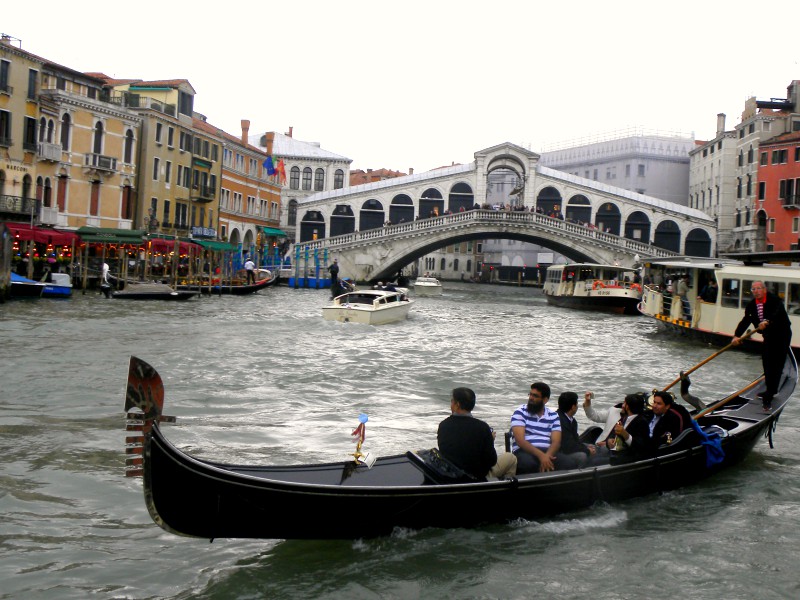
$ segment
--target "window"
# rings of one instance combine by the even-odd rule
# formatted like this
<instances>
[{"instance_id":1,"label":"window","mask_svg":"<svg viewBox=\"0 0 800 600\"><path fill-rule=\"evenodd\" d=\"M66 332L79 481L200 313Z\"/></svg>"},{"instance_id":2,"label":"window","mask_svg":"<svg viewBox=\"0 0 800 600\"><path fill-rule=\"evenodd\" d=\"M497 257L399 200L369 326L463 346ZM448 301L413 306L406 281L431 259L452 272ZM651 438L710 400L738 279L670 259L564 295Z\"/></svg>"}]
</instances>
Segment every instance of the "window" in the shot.
<instances>
[{"instance_id":1,"label":"window","mask_svg":"<svg viewBox=\"0 0 800 600\"><path fill-rule=\"evenodd\" d=\"M171 169L172 165L171 161L165 161L165 182L170 185L171 177Z\"/></svg>"},{"instance_id":2,"label":"window","mask_svg":"<svg viewBox=\"0 0 800 600\"><path fill-rule=\"evenodd\" d=\"M640 177L644 177L645 175L645 165L641 164L639 165L638 166L638 176Z\"/></svg>"},{"instance_id":3,"label":"window","mask_svg":"<svg viewBox=\"0 0 800 600\"><path fill-rule=\"evenodd\" d=\"M170 200L165 200L164 203L162 221L162 225L169 226L171 222L170 219Z\"/></svg>"},{"instance_id":4,"label":"window","mask_svg":"<svg viewBox=\"0 0 800 600\"><path fill-rule=\"evenodd\" d=\"M303 186L302 190L311 190L312 169L310 167L306 167L303 171L303 180L302 184Z\"/></svg>"},{"instance_id":5,"label":"window","mask_svg":"<svg viewBox=\"0 0 800 600\"><path fill-rule=\"evenodd\" d=\"M37 122L35 118L29 117L25 117L25 127L23 143L23 148L26 150L35 152L37 148L37 133L36 135Z\"/></svg>"},{"instance_id":6,"label":"window","mask_svg":"<svg viewBox=\"0 0 800 600\"><path fill-rule=\"evenodd\" d=\"M747 176L746 194L748 198L752 193L752 177L749 173Z\"/></svg>"},{"instance_id":7,"label":"window","mask_svg":"<svg viewBox=\"0 0 800 600\"><path fill-rule=\"evenodd\" d=\"M299 189L300 173L299 167L291 167L290 174L290 189L295 189L295 190Z\"/></svg>"},{"instance_id":8,"label":"window","mask_svg":"<svg viewBox=\"0 0 800 600\"><path fill-rule=\"evenodd\" d=\"M796 147L794 151L794 161L796 162L800 162L800 147Z\"/></svg>"},{"instance_id":9,"label":"window","mask_svg":"<svg viewBox=\"0 0 800 600\"><path fill-rule=\"evenodd\" d=\"M8 92L9 88L8 84L9 78L10 62L5 60L0 60L0 91L4 92Z\"/></svg>"},{"instance_id":10,"label":"window","mask_svg":"<svg viewBox=\"0 0 800 600\"><path fill-rule=\"evenodd\" d=\"M764 166L768 165L768 153L766 152L762 152L760 158L760 166Z\"/></svg>"},{"instance_id":11,"label":"window","mask_svg":"<svg viewBox=\"0 0 800 600\"><path fill-rule=\"evenodd\" d=\"M774 218L770 218L768 223L769 233L775 233L775 226L776 226Z\"/></svg>"},{"instance_id":12,"label":"window","mask_svg":"<svg viewBox=\"0 0 800 600\"><path fill-rule=\"evenodd\" d=\"M738 176L737 181L737 198L742 198L742 178Z\"/></svg>"},{"instance_id":13,"label":"window","mask_svg":"<svg viewBox=\"0 0 800 600\"><path fill-rule=\"evenodd\" d=\"M71 119L70 115L65 113L62 117L61 122L60 140L62 147L62 151L69 151L70 147L71 127Z\"/></svg>"},{"instance_id":14,"label":"window","mask_svg":"<svg viewBox=\"0 0 800 600\"><path fill-rule=\"evenodd\" d=\"M153 158L153 169L152 178L155 182L156 181L158 180L159 168L159 162L160 162L158 157Z\"/></svg>"},{"instance_id":15,"label":"window","mask_svg":"<svg viewBox=\"0 0 800 600\"><path fill-rule=\"evenodd\" d=\"M737 279L723 279L720 291L721 304L723 307L734 308L739 308L739 296L741 288L740 281Z\"/></svg>"},{"instance_id":16,"label":"window","mask_svg":"<svg viewBox=\"0 0 800 600\"><path fill-rule=\"evenodd\" d=\"M162 133L163 127L161 123L156 123L155 136L155 143L159 145L161 145L162 141Z\"/></svg>"},{"instance_id":17,"label":"window","mask_svg":"<svg viewBox=\"0 0 800 600\"><path fill-rule=\"evenodd\" d=\"M748 164L752 164L754 159L754 150L752 146L752 144L749 148L748 153Z\"/></svg>"},{"instance_id":18,"label":"window","mask_svg":"<svg viewBox=\"0 0 800 600\"><path fill-rule=\"evenodd\" d=\"M93 151L96 154L102 154L103 142L103 123L98 121L95 126L94 130Z\"/></svg>"},{"instance_id":19,"label":"window","mask_svg":"<svg viewBox=\"0 0 800 600\"><path fill-rule=\"evenodd\" d=\"M793 217L792 222L792 233L799 233L800 231L800 217Z\"/></svg>"},{"instance_id":20,"label":"window","mask_svg":"<svg viewBox=\"0 0 800 600\"><path fill-rule=\"evenodd\" d=\"M740 150L739 154L738 155L738 166L740 166L740 167L744 165L744 156L743 151Z\"/></svg>"},{"instance_id":21,"label":"window","mask_svg":"<svg viewBox=\"0 0 800 600\"><path fill-rule=\"evenodd\" d=\"M342 169L337 169L334 176L334 189L342 189L344 180L344 173ZM797 149L800 150L800 148Z\"/></svg>"},{"instance_id":22,"label":"window","mask_svg":"<svg viewBox=\"0 0 800 600\"><path fill-rule=\"evenodd\" d=\"M101 181L92 181L91 184L90 199L90 203L89 214L92 216L99 216L100 190Z\"/></svg>"},{"instance_id":23,"label":"window","mask_svg":"<svg viewBox=\"0 0 800 600\"><path fill-rule=\"evenodd\" d=\"M125 134L124 151L124 162L128 164L132 164L133 158L133 149L134 135L132 130L128 129Z\"/></svg>"},{"instance_id":24,"label":"window","mask_svg":"<svg viewBox=\"0 0 800 600\"><path fill-rule=\"evenodd\" d=\"M324 170L320 168L315 170L314 191L324 191Z\"/></svg>"},{"instance_id":25,"label":"window","mask_svg":"<svg viewBox=\"0 0 800 600\"><path fill-rule=\"evenodd\" d=\"M37 84L38 72L33 69L29 69L28 85L28 89L27 98L32 100L36 100L37 88Z\"/></svg>"},{"instance_id":26,"label":"window","mask_svg":"<svg viewBox=\"0 0 800 600\"><path fill-rule=\"evenodd\" d=\"M174 146L174 128L170 126L168 129L167 144L169 148L173 148Z\"/></svg>"},{"instance_id":27,"label":"window","mask_svg":"<svg viewBox=\"0 0 800 600\"><path fill-rule=\"evenodd\" d=\"M186 115L191 117L193 113L193 96L185 92L179 91L179 103L178 107L179 113Z\"/></svg>"},{"instance_id":28,"label":"window","mask_svg":"<svg viewBox=\"0 0 800 600\"><path fill-rule=\"evenodd\" d=\"M765 194L766 182L763 182L763 181L758 183L758 199L760 200L764 200L765 198Z\"/></svg>"},{"instance_id":29,"label":"window","mask_svg":"<svg viewBox=\"0 0 800 600\"><path fill-rule=\"evenodd\" d=\"M628 163L625 167L625 175L626 177L630 177L631 175L631 165L629 164Z\"/></svg>"},{"instance_id":30,"label":"window","mask_svg":"<svg viewBox=\"0 0 800 600\"><path fill-rule=\"evenodd\" d=\"M751 122L748 128L748 134L753 134L755 131L755 124Z\"/></svg>"}]
</instances>

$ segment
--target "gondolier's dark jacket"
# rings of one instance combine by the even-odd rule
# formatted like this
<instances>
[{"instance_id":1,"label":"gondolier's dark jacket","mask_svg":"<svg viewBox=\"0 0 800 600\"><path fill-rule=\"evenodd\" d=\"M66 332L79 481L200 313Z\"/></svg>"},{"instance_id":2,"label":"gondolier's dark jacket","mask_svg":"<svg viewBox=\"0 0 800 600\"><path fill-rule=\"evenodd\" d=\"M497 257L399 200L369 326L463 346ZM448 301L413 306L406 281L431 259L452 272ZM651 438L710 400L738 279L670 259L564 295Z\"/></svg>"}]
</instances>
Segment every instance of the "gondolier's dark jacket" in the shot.
<instances>
[{"instance_id":1,"label":"gondolier's dark jacket","mask_svg":"<svg viewBox=\"0 0 800 600\"><path fill-rule=\"evenodd\" d=\"M791 323L785 309L783 301L773 293L767 292L764 307L764 318L769 321L769 325L761 332L765 343L771 346L788 346L792 340ZM735 337L741 337L750 324L756 327L760 324L755 298L746 305L744 316L736 328Z\"/></svg>"}]
</instances>

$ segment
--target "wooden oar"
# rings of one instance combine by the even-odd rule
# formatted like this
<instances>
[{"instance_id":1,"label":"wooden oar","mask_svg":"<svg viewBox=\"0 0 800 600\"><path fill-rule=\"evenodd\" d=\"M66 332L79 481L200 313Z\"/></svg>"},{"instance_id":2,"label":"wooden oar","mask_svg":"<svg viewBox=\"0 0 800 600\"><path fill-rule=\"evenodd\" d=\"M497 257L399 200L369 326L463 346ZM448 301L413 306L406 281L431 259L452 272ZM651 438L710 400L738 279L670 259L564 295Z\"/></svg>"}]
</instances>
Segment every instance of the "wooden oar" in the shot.
<instances>
[{"instance_id":1,"label":"wooden oar","mask_svg":"<svg viewBox=\"0 0 800 600\"><path fill-rule=\"evenodd\" d=\"M726 351L733 347L733 343L729 343L729 344L691 368L683 372L684 376L688 375ZM667 391L681 381L680 375L679 377L663 389L663 391ZM758 330L753 329L745 333L739 340L745 340Z\"/></svg>"},{"instance_id":2,"label":"wooden oar","mask_svg":"<svg viewBox=\"0 0 800 600\"><path fill-rule=\"evenodd\" d=\"M693 416L693 420L697 420L701 417L720 408L732 400L740 396L744 393L752 389L762 381L765 379L761 376L740 390L734 393L713 405L706 408L700 412Z\"/></svg>"}]
</instances>

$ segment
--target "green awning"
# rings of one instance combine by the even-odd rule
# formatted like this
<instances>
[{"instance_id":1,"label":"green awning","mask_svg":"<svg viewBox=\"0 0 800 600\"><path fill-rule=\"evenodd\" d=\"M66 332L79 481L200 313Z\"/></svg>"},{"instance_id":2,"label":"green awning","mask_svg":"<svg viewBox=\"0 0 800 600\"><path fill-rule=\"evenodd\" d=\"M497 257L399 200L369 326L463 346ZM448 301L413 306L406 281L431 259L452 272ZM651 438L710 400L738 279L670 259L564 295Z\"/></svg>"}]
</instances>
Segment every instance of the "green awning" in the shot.
<instances>
[{"instance_id":1,"label":"green awning","mask_svg":"<svg viewBox=\"0 0 800 600\"><path fill-rule=\"evenodd\" d=\"M214 251L230 251L237 250L238 246L229 243L210 240L193 239L192 242L199 245L204 248Z\"/></svg>"},{"instance_id":2,"label":"green awning","mask_svg":"<svg viewBox=\"0 0 800 600\"><path fill-rule=\"evenodd\" d=\"M277 228L263 227L262 229L264 233L268 236L284 237L288 237L285 232Z\"/></svg>"},{"instance_id":3,"label":"green awning","mask_svg":"<svg viewBox=\"0 0 800 600\"><path fill-rule=\"evenodd\" d=\"M83 226L78 229L75 233L79 236L83 242L92 243L103 243L130 244L139 245L144 243L145 230L130 230L111 228L102 228Z\"/></svg>"}]
</instances>

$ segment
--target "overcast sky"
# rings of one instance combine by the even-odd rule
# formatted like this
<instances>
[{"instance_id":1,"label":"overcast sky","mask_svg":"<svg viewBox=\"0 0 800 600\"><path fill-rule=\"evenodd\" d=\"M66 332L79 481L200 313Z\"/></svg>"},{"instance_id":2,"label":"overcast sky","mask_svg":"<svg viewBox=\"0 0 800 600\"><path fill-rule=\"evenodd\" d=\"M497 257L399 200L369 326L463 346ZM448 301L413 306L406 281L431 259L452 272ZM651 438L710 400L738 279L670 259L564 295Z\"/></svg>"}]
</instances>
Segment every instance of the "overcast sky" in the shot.
<instances>
[{"instance_id":1,"label":"overcast sky","mask_svg":"<svg viewBox=\"0 0 800 600\"><path fill-rule=\"evenodd\" d=\"M79 71L99 71L118 78L188 79L196 91L195 108L216 126L238 136L242 118L251 120L251 133L293 130L296 139L319 142L323 148L352 159L351 167L420 172L445 165L471 162L476 151L508 141L538 152L564 142L634 128L685 133L706 140L715 135L717 113L727 113L727 130L738 124L746 98L785 97L788 83L800 77L800 46L794 33L800 12L800 2L772 6L736 0L649 2L574 0L570 2L441 0L367 1L268 0L209 3L172 0L103 3L38 0L33 16L29 10L4 11L2 32L22 40L23 49Z\"/></svg>"}]
</instances>

